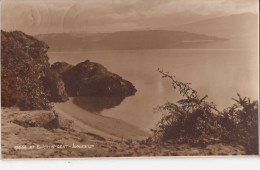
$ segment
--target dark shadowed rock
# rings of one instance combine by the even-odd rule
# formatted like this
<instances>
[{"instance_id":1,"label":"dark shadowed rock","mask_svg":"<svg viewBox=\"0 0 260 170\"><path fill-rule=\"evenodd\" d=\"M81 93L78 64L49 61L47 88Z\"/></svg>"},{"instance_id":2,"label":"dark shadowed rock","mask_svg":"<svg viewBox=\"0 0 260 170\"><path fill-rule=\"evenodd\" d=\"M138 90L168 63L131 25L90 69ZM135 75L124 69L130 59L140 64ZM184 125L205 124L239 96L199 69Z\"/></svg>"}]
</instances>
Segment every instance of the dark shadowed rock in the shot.
<instances>
[{"instance_id":1,"label":"dark shadowed rock","mask_svg":"<svg viewBox=\"0 0 260 170\"><path fill-rule=\"evenodd\" d=\"M65 62L57 62L51 65L51 69L56 70L56 72L58 72L60 74L64 74L62 73L66 72L72 68L73 66Z\"/></svg>"},{"instance_id":2,"label":"dark shadowed rock","mask_svg":"<svg viewBox=\"0 0 260 170\"><path fill-rule=\"evenodd\" d=\"M59 74L54 71L50 70L50 65L48 61L47 50L49 48L47 44L39 40L20 31L15 31L9 32L1 31L1 93L1 98L2 96L1 104L8 107L16 105L23 110L43 110L50 109L51 107L49 102L52 101L59 102L66 101L68 98L62 80L59 76Z\"/></svg>"},{"instance_id":3,"label":"dark shadowed rock","mask_svg":"<svg viewBox=\"0 0 260 170\"><path fill-rule=\"evenodd\" d=\"M56 63L55 66L60 65L60 67L55 67L57 68L57 72L61 72L67 93L71 96L120 96L124 97L134 95L136 91L135 87L130 82L115 74L108 71L105 67L100 64L91 62L88 59L84 62L80 63L75 66L71 68L64 63L59 63L61 64ZM63 64L63 70L61 68Z\"/></svg>"},{"instance_id":4,"label":"dark shadowed rock","mask_svg":"<svg viewBox=\"0 0 260 170\"><path fill-rule=\"evenodd\" d=\"M122 98L135 94L136 90L134 86L130 82L123 79L119 76L110 72L103 66L97 63L93 63L88 60L73 66L64 62L60 62L54 63L51 67L48 61L47 50L49 48L47 44L31 36L27 35L20 31L6 32L1 30L1 93L1 99L2 106L10 107L15 105L24 110L42 110L51 109L50 102L63 102L68 100L68 96L119 96Z\"/></svg>"},{"instance_id":5,"label":"dark shadowed rock","mask_svg":"<svg viewBox=\"0 0 260 170\"><path fill-rule=\"evenodd\" d=\"M43 78L43 82L46 89L49 93L49 94L48 98L50 102L64 102L68 100L69 99L67 93L65 89L64 83L59 73L52 69L50 69L46 74L45 78L44 76Z\"/></svg>"},{"instance_id":6,"label":"dark shadowed rock","mask_svg":"<svg viewBox=\"0 0 260 170\"><path fill-rule=\"evenodd\" d=\"M22 32L18 31L9 32L1 31L1 67L2 65L1 74L1 91L2 101L1 99L2 106L11 106L16 105L24 110L43 109L49 109L50 107L44 88L40 79L46 72L49 68L48 58L47 53L48 45L43 42L38 40L31 36L27 35Z\"/></svg>"}]
</instances>

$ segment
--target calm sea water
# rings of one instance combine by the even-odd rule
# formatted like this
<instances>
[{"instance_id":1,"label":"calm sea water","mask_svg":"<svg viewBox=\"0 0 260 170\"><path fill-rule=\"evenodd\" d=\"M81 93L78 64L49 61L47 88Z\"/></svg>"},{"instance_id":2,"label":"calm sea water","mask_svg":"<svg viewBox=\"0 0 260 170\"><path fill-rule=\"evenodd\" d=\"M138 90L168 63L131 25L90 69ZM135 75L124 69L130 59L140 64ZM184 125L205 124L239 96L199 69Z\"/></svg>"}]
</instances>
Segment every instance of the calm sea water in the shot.
<instances>
[{"instance_id":1,"label":"calm sea water","mask_svg":"<svg viewBox=\"0 0 260 170\"><path fill-rule=\"evenodd\" d=\"M220 109L230 106L234 101L230 98L235 97L238 91L242 96L247 96L253 99L258 99L258 53L257 49L188 49L176 50L166 50L147 50L115 51L77 51L55 52L49 52L50 62L64 61L74 65L88 59L93 62L97 62L103 65L109 70L121 76L135 85L137 92L134 96L128 97L122 101L117 99L112 102L107 98L102 99L92 98L77 98L79 105L88 111L123 120L133 124L145 130L152 128L161 117L160 113L155 113L153 108L163 104L167 101L177 101L181 97L173 89L170 82L161 78L161 74L156 71L159 68L169 72L176 76L176 80L192 83L192 87L198 91L203 96L209 94L208 100L216 103ZM105 105L100 108L97 107Z\"/></svg>"}]
</instances>

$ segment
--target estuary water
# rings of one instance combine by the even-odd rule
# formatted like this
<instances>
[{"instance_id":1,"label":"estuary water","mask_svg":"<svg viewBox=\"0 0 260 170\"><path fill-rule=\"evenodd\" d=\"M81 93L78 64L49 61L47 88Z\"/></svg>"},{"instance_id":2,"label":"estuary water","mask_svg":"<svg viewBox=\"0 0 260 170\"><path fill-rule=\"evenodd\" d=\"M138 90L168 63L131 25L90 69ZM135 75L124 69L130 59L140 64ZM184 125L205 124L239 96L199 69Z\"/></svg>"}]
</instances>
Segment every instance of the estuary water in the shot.
<instances>
[{"instance_id":1,"label":"estuary water","mask_svg":"<svg viewBox=\"0 0 260 170\"><path fill-rule=\"evenodd\" d=\"M182 98L177 91L174 91L169 80L162 79L160 73L156 70L159 68L164 70L175 76L179 81L192 83L192 87L198 91L201 97L208 95L208 101L212 101L217 104L218 108L221 110L235 103L231 98L236 96L237 93L254 99L258 99L258 53L257 49L246 48L240 49L228 49L179 49L145 50L141 50L101 51L52 51L48 52L50 59L50 64L59 61L63 61L73 65L86 60L99 63L105 66L108 70L117 74L133 83L137 90L136 95L125 98L124 100L108 98L75 98L74 101L79 106L94 114L98 114L122 120L132 124L144 130L149 131L161 117L160 113L154 112L155 107L163 104L168 101L174 102Z\"/></svg>"}]
</instances>

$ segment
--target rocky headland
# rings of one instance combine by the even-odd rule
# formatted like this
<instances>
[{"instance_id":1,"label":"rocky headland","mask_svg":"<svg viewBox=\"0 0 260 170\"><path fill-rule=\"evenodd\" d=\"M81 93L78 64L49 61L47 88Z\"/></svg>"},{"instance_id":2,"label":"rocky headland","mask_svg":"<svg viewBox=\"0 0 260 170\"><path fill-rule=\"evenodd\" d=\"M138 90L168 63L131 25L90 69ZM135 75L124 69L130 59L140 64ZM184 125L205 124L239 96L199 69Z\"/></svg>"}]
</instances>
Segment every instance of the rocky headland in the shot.
<instances>
[{"instance_id":1,"label":"rocky headland","mask_svg":"<svg viewBox=\"0 0 260 170\"><path fill-rule=\"evenodd\" d=\"M63 82L64 80L66 90L69 95L74 97L79 96L124 96L122 97L130 96L135 94L136 90L132 83L124 79L116 74L109 72L103 65L87 60L81 63L80 63L75 66L70 65L64 62L59 62L52 64L51 68L61 75Z\"/></svg>"},{"instance_id":2,"label":"rocky headland","mask_svg":"<svg viewBox=\"0 0 260 170\"><path fill-rule=\"evenodd\" d=\"M60 103L68 101L71 96L91 97L120 98L119 104L125 97L135 94L136 90L133 84L116 74L109 71L100 64L87 60L74 66L63 62L58 62L51 65L48 61L47 51L49 47L46 43L35 38L20 31L7 32L1 31L2 36L1 39L1 64L2 68L1 73L1 78L2 84L1 88L2 123L2 151L4 158L35 157L42 157L45 150L36 150L32 155L30 151L19 150L20 147L30 144L48 145L57 144L56 137L61 141L66 141L67 135L69 135L71 139L75 143L82 142L84 137L78 141L68 134L73 133L75 136L83 135L100 140L105 140L105 138L111 138L116 139L125 138L129 135L146 136L147 133L127 123L114 119L88 113L86 117L91 120L90 125L85 125L81 122L77 120L73 123L75 119L63 113L62 111L56 111L53 102ZM58 151L52 150L50 155L45 155L45 157L53 156L57 158L62 156L56 153ZM66 156L68 157L73 156L73 154ZM77 152L77 156L82 155ZM48 140L43 139L47 136ZM55 133L56 129L59 134Z\"/></svg>"},{"instance_id":3,"label":"rocky headland","mask_svg":"<svg viewBox=\"0 0 260 170\"><path fill-rule=\"evenodd\" d=\"M45 76L50 66L48 61L47 50L49 48L47 44L31 36L27 35L22 32L18 31L9 32L1 31L1 84L2 82L1 91L1 104L8 107L16 105L23 110L50 109L49 102L47 98L49 94L47 90L44 87L41 78Z\"/></svg>"},{"instance_id":4,"label":"rocky headland","mask_svg":"<svg viewBox=\"0 0 260 170\"><path fill-rule=\"evenodd\" d=\"M1 78L2 82L2 98L1 105L7 107L16 106L23 110L46 110L51 109L50 102L63 102L67 101L69 96L119 96L124 98L135 94L136 90L133 84L116 74L109 72L105 67L100 64L91 62L87 60L74 66L68 64L63 62L58 62L51 65L48 61L47 51L49 47L47 44L19 31L8 32L2 31L1 45L2 55L1 59L2 69L2 74Z\"/></svg>"}]
</instances>

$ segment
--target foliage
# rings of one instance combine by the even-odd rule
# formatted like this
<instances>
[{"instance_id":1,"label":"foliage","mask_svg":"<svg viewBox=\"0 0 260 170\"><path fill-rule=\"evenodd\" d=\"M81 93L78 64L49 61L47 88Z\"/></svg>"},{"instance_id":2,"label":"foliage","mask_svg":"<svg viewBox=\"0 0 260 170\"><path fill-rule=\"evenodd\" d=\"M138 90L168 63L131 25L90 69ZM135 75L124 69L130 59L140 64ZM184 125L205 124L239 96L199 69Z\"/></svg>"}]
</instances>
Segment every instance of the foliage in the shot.
<instances>
[{"instance_id":1,"label":"foliage","mask_svg":"<svg viewBox=\"0 0 260 170\"><path fill-rule=\"evenodd\" d=\"M46 55L46 45L32 37L18 31L11 32L7 32L1 31L1 93L1 104L8 107L16 105L23 110L50 109L51 107L47 98L47 95L42 84L43 84L40 78L45 75L46 71L49 67L48 59Z\"/></svg>"},{"instance_id":2,"label":"foliage","mask_svg":"<svg viewBox=\"0 0 260 170\"><path fill-rule=\"evenodd\" d=\"M223 111L219 111L214 103L206 102L207 95L200 97L197 91L191 88L189 83L185 83L177 81L174 76L170 75L169 73L162 70L158 70L162 75L163 78L170 79L174 89L179 91L183 98L175 103L168 102L163 105L156 108L158 111L163 113L161 120L158 123L155 129L152 129L154 140L163 142L171 140L171 141L194 144L202 141L203 144L211 143L215 141L219 141L234 144L239 144L245 147L248 154L254 154L258 152L257 146L258 140L258 125L257 120L258 106L257 101L251 102L249 98L241 98L239 94L239 100L234 99L237 103Z\"/></svg>"},{"instance_id":3,"label":"foliage","mask_svg":"<svg viewBox=\"0 0 260 170\"><path fill-rule=\"evenodd\" d=\"M245 147L247 153L250 154L258 154L258 102L256 101L251 102L251 100L250 99L245 97L243 99L238 93L238 99L233 99L236 103L232 106L228 108L223 111L223 114L220 120L220 123L223 129L223 131L222 140L227 142L230 143L236 143L240 144Z\"/></svg>"},{"instance_id":4,"label":"foliage","mask_svg":"<svg viewBox=\"0 0 260 170\"><path fill-rule=\"evenodd\" d=\"M2 106L10 106L17 105L21 110L50 109L49 103L47 99L45 90L40 79L38 78L41 74L35 69L33 65L28 65L30 64L25 65L22 61L17 62L15 67L13 66L11 61L6 60L2 60L2 87L1 85L2 93Z\"/></svg>"}]
</instances>

